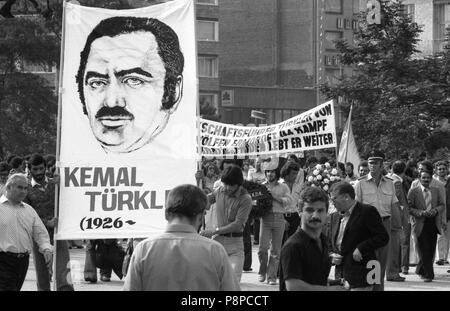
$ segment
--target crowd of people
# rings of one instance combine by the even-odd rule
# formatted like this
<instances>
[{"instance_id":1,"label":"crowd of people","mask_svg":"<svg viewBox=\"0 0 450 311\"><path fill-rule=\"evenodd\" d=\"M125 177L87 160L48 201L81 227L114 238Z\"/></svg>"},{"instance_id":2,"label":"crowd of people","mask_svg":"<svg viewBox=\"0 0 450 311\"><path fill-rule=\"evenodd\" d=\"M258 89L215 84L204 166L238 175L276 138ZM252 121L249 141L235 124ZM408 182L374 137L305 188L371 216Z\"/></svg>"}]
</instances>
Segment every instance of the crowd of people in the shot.
<instances>
[{"instance_id":1,"label":"crowd of people","mask_svg":"<svg viewBox=\"0 0 450 311\"><path fill-rule=\"evenodd\" d=\"M450 240L450 184L448 162L444 159L433 162L423 159L417 162L406 157L396 160L386 160L382 152L374 150L355 168L352 163L337 163L333 159L309 157L305 160L292 154L285 158L225 159L203 159L201 169L195 174L197 185L179 185L169 193L165 208L165 216L168 224L165 232L156 237L128 242L130 261L123 265L125 253L117 239L86 241L85 281L97 283L97 268L100 268L101 281L109 282L113 270L121 279L125 276L124 290L239 290L242 273L252 271L252 244L257 245L259 266L257 280L276 286L281 290L384 290L384 281L403 283L412 265L424 282L432 282L434 275L433 264L447 265ZM33 254L38 290L51 290L53 251L57 248L55 279L57 290L75 290L70 278L69 247L83 247L82 241L53 241L53 231L57 223L54 204L55 186L60 180L55 173L55 156L34 154L27 157L12 156L0 163L0 290L20 290L28 270L29 256ZM330 172L329 178L322 179L323 170ZM334 276L329 275L334 264ZM325 187L317 186L318 179Z\"/></svg>"},{"instance_id":2,"label":"crowd of people","mask_svg":"<svg viewBox=\"0 0 450 311\"><path fill-rule=\"evenodd\" d=\"M13 155L0 163L0 290L21 290L28 268L29 258L32 253L36 274L37 291L50 291L53 273L55 273L55 287L57 291L74 291L71 277L69 248L83 248L86 243L86 259L84 269L84 279L92 283L97 282L97 262L111 262L98 257L96 252L99 248L111 253L114 249L122 255L123 251L116 240L70 241L57 240L55 245L53 238L54 229L57 224L57 217L55 217L55 186L59 181L59 177L55 175L56 159L54 155L46 155L34 154L24 157ZM105 282L110 281L112 270L122 279L122 267L117 268L117 263L102 265L100 270L101 280ZM53 254L57 250L55 268L53 272Z\"/></svg>"},{"instance_id":3,"label":"crowd of people","mask_svg":"<svg viewBox=\"0 0 450 311\"><path fill-rule=\"evenodd\" d=\"M417 160L403 154L399 160L387 159L381 151L374 150L359 163L356 172L353 163L336 163L333 159L309 157L306 161L292 155L275 163L259 158L251 160L223 160L220 167L216 159L204 160L201 172L196 175L199 187L216 196L227 185L218 171L223 171L223 162L227 162L241 169L244 180L258 183L266 187L272 198L272 207L262 215L258 211L259 200L253 198L251 211L242 232L244 262L251 262L251 243L244 242L253 231L255 245L259 244L258 253L259 266L258 280L273 285L279 284L281 289L312 289L329 284L327 262L332 259L335 269L334 280L330 283L343 285L353 290L384 290L384 281L395 282L404 282L412 266L424 282L431 282L434 278L433 264L437 256L436 265L447 265L449 248L450 190L448 159L429 161L422 154ZM311 181L325 166L337 172L334 181L321 188ZM376 261L380 271L374 280L370 282L366 279L370 273L370 261ZM232 265L239 280L241 271L251 271L250 265ZM321 219L321 208L315 213L315 204L322 204L327 218ZM310 278L303 274L322 270L326 276L320 281L320 273L316 273ZM211 205L219 212L228 211L225 207ZM289 281L289 279L302 280L301 285ZM237 183L246 190L246 183ZM325 236L324 244L320 242L321 235ZM313 255L317 243L319 252ZM252 230L244 229L250 224ZM216 235L222 232L219 226ZM308 253L302 255L301 249ZM300 262L306 264L302 268Z\"/></svg>"}]
</instances>

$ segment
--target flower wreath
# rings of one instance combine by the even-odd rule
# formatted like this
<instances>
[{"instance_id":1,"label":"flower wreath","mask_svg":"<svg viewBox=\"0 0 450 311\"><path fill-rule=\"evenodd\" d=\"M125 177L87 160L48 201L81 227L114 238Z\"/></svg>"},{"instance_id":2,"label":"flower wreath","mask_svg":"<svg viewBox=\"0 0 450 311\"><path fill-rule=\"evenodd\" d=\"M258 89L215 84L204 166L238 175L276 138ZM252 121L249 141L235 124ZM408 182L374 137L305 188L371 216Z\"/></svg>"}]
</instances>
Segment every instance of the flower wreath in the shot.
<instances>
[{"instance_id":1,"label":"flower wreath","mask_svg":"<svg viewBox=\"0 0 450 311\"><path fill-rule=\"evenodd\" d=\"M324 164L317 164L311 175L307 177L306 186L318 187L325 191L325 192L329 193L329 190L334 183L341 181L341 177L338 175L338 171L336 168L332 168L328 162Z\"/></svg>"}]
</instances>

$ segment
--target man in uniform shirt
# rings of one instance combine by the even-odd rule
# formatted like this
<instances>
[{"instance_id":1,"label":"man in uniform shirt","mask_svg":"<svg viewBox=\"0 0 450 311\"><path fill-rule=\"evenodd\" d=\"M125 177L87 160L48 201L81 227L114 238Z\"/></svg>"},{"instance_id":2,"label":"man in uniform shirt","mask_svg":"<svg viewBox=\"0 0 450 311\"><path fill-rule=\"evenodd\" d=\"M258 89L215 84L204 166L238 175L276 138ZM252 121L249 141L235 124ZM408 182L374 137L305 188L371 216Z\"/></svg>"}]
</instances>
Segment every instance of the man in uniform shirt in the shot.
<instances>
[{"instance_id":1,"label":"man in uniform shirt","mask_svg":"<svg viewBox=\"0 0 450 311\"><path fill-rule=\"evenodd\" d=\"M6 195L1 196L0 201L0 291L20 291L27 273L29 261L29 255L32 251L33 247L33 240L38 244L39 252L43 255L47 267L51 267L52 257L52 248L47 230L34 209L23 201L27 193L28 183L26 175L22 174L13 174L8 179L6 185Z\"/></svg>"},{"instance_id":2,"label":"man in uniform shirt","mask_svg":"<svg viewBox=\"0 0 450 311\"><path fill-rule=\"evenodd\" d=\"M370 173L367 175L360 178L355 185L356 200L361 203L374 206L377 210L381 217L386 230L390 236L391 234L391 223L392 209L400 209L393 181L382 174L383 168L384 154L378 150L374 150L370 152L368 159ZM389 252L389 243L385 246L379 249L375 252L380 263L381 273L381 283L374 286L375 291L384 291L384 279Z\"/></svg>"}]
</instances>

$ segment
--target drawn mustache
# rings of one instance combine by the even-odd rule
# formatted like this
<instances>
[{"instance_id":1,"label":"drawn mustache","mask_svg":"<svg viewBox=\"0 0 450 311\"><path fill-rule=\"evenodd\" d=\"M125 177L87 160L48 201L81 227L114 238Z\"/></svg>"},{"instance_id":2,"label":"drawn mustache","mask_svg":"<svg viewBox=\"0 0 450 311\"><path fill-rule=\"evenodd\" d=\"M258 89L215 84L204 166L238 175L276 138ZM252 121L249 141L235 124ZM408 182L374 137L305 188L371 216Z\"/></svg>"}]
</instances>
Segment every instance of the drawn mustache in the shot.
<instances>
[{"instance_id":1,"label":"drawn mustache","mask_svg":"<svg viewBox=\"0 0 450 311\"><path fill-rule=\"evenodd\" d=\"M112 107L107 107L103 106L105 107L100 108L95 117L95 118L99 119L108 118L127 118L133 120L134 118L133 114L132 114L122 107L117 106L110 108Z\"/></svg>"}]
</instances>

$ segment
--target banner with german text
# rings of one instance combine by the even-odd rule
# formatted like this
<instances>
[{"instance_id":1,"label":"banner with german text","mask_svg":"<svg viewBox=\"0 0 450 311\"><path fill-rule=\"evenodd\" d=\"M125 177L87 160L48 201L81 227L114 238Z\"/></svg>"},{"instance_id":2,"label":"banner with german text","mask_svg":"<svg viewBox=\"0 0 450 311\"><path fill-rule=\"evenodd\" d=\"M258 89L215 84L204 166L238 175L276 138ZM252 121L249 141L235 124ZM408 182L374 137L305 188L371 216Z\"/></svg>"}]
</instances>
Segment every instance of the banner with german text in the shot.
<instances>
[{"instance_id":1,"label":"banner with german text","mask_svg":"<svg viewBox=\"0 0 450 311\"><path fill-rule=\"evenodd\" d=\"M218 157L231 157L235 156L239 157L263 155L275 155L336 147L336 134L334 106L332 100L278 124L260 127L245 127L199 119L201 152L202 156L210 157L214 156Z\"/></svg>"},{"instance_id":2,"label":"banner with german text","mask_svg":"<svg viewBox=\"0 0 450 311\"><path fill-rule=\"evenodd\" d=\"M197 133L196 121L197 89L195 23L193 0L176 0L143 8L127 10L112 10L87 7L65 2L64 11L63 51L59 127L59 166L60 170L59 219L56 239L91 239L144 237L163 232L166 225L164 214L165 199L168 191L180 184L195 184Z\"/></svg>"}]
</instances>

